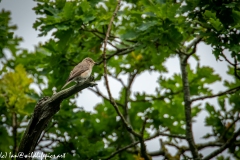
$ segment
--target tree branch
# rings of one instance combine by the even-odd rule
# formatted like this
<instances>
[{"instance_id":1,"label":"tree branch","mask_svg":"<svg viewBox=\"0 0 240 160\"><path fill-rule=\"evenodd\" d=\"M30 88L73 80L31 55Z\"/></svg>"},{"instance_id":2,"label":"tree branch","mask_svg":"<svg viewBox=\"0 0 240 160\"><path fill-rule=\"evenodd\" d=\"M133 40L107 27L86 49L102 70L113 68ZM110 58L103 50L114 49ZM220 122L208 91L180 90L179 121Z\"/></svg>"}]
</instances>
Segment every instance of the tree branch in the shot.
<instances>
[{"instance_id":1,"label":"tree branch","mask_svg":"<svg viewBox=\"0 0 240 160\"><path fill-rule=\"evenodd\" d=\"M121 84L125 89L126 86L121 78L117 78L119 77L112 75L110 72L109 75L110 76L116 80L121 83Z\"/></svg>"},{"instance_id":2,"label":"tree branch","mask_svg":"<svg viewBox=\"0 0 240 160\"><path fill-rule=\"evenodd\" d=\"M237 60L235 56L234 58L234 63L235 61L234 70L234 74L240 81L240 77L237 72L238 68L237 67Z\"/></svg>"},{"instance_id":3,"label":"tree branch","mask_svg":"<svg viewBox=\"0 0 240 160\"><path fill-rule=\"evenodd\" d=\"M149 95L150 96L146 95L146 97L147 97L150 99L145 99L135 100L131 100L131 102L147 102L157 100L163 100L168 97L171 96L178 95L176 94L182 93L182 90L179 91L167 93L164 94L166 95L162 95L158 97L151 96Z\"/></svg>"},{"instance_id":4,"label":"tree branch","mask_svg":"<svg viewBox=\"0 0 240 160\"><path fill-rule=\"evenodd\" d=\"M128 131L133 135L139 138L139 139L141 146L141 157L142 155L145 160L150 160L149 156L148 156L146 151L146 147L144 143L143 136L140 134L134 131L131 126L127 118L123 116L118 107L112 96L109 85L108 81L107 72L107 67L106 62L107 64L106 51L106 47L108 39L111 29L112 24L118 10L120 6L121 0L118 0L118 3L112 17L108 26L108 28L104 42L103 52L102 56L103 54L104 72L104 77L107 90L110 101L110 102L114 107L117 113L120 117ZM131 87L131 83L130 81L130 85ZM111 56L107 57L110 58ZM135 77L134 75L133 79ZM113 54L112 56L114 56ZM124 104L126 105L126 103ZM124 106L126 107L128 106Z\"/></svg>"},{"instance_id":5,"label":"tree branch","mask_svg":"<svg viewBox=\"0 0 240 160\"><path fill-rule=\"evenodd\" d=\"M132 46L134 47L130 47L122 49L117 50L115 53L106 55L106 58L104 59L108 60L114 56L117 55L124 55L129 53L133 51L134 51L136 46ZM99 65L105 61L103 60L102 60L98 62L97 61L96 65Z\"/></svg>"},{"instance_id":6,"label":"tree branch","mask_svg":"<svg viewBox=\"0 0 240 160\"><path fill-rule=\"evenodd\" d=\"M123 122L123 123L129 132L138 137L140 137L140 134L139 134L134 131L133 131L132 127L128 124L126 120L120 111L117 104L116 103L113 98L111 92L108 81L107 71L107 67L106 62L107 64L106 51L106 47L108 39L111 29L112 24L118 10L120 6L121 0L118 0L118 3L112 17L108 26L108 28L104 42L103 52L102 56L103 54L104 77L107 90L107 91L109 98L110 102L113 106L115 109L117 113L121 118L121 119Z\"/></svg>"},{"instance_id":7,"label":"tree branch","mask_svg":"<svg viewBox=\"0 0 240 160\"><path fill-rule=\"evenodd\" d=\"M213 152L204 158L203 159L203 160L207 160L211 159L216 156L222 152L233 143L234 143L235 139L236 141L237 136L239 136L240 134L240 130L239 128L229 140L228 138L228 141L218 149Z\"/></svg>"},{"instance_id":8,"label":"tree branch","mask_svg":"<svg viewBox=\"0 0 240 160\"><path fill-rule=\"evenodd\" d=\"M125 100L123 110L124 108L124 117L130 126L131 126L131 123L128 112L128 105L131 93L131 90L132 84L138 72L137 70L135 73L131 73L129 74L128 83L126 87L123 83L125 91L125 95L124 100ZM134 136L132 136L134 135L130 133L130 137L133 143L134 142L136 141ZM141 141L139 138L140 141L144 143L141 138ZM135 148L136 150L138 149L136 148Z\"/></svg>"},{"instance_id":9,"label":"tree branch","mask_svg":"<svg viewBox=\"0 0 240 160\"><path fill-rule=\"evenodd\" d=\"M39 138L44 129L45 129L52 118L60 109L60 105L63 100L69 97L86 88L89 87L95 86L96 84L92 82L93 78L91 77L86 81L82 83L78 83L75 85L71 87L61 91L55 94L50 97L44 97L37 103L35 107L34 112L22 138L20 144L19 148L19 152L23 152L25 156L26 155L30 153L34 152L36 146ZM29 158L23 158L24 159L31 159ZM17 158L17 159L21 159L21 158Z\"/></svg>"},{"instance_id":10,"label":"tree branch","mask_svg":"<svg viewBox=\"0 0 240 160\"><path fill-rule=\"evenodd\" d=\"M105 158L102 159L104 160L108 160L116 155L121 152L127 150L127 149L132 147L138 144L139 143L141 142L139 141L132 143L120 149L119 149L111 154L111 155ZM145 141L151 140L159 136L158 132L157 134L156 132L154 135L144 140Z\"/></svg>"},{"instance_id":11,"label":"tree branch","mask_svg":"<svg viewBox=\"0 0 240 160\"><path fill-rule=\"evenodd\" d=\"M91 88L88 89L90 90L99 96L106 100L110 101L111 100L104 95L102 95L104 94L100 92L97 86L96 89L97 90L95 90ZM124 105L118 102L115 103L119 106L124 107Z\"/></svg>"},{"instance_id":12,"label":"tree branch","mask_svg":"<svg viewBox=\"0 0 240 160\"><path fill-rule=\"evenodd\" d=\"M192 130L192 122L191 107L190 92L188 78L187 68L186 70L187 65L186 56L180 55L180 62L182 78L184 101L185 112L186 126L186 138L188 142L193 158L197 160L201 160L200 159L196 145L194 141Z\"/></svg>"},{"instance_id":13,"label":"tree branch","mask_svg":"<svg viewBox=\"0 0 240 160\"><path fill-rule=\"evenodd\" d=\"M186 136L176 135L174 134L170 134L158 132L156 133L160 136L161 134L161 136L165 136L174 138L185 139L186 141Z\"/></svg>"},{"instance_id":14,"label":"tree branch","mask_svg":"<svg viewBox=\"0 0 240 160\"><path fill-rule=\"evenodd\" d=\"M192 41L193 42L189 44L186 48L187 53L193 46L193 50L189 53L187 55L185 58L185 61L192 55L195 53L196 53L196 49L198 44L202 39L202 37L198 36Z\"/></svg>"},{"instance_id":15,"label":"tree branch","mask_svg":"<svg viewBox=\"0 0 240 160\"><path fill-rule=\"evenodd\" d=\"M221 92L217 94L208 96L204 96L192 99L191 102L191 103L195 101L202 100L210 98L218 97L226 94L230 94L235 93L240 90L240 86L236 87L225 91L223 92Z\"/></svg>"}]
</instances>

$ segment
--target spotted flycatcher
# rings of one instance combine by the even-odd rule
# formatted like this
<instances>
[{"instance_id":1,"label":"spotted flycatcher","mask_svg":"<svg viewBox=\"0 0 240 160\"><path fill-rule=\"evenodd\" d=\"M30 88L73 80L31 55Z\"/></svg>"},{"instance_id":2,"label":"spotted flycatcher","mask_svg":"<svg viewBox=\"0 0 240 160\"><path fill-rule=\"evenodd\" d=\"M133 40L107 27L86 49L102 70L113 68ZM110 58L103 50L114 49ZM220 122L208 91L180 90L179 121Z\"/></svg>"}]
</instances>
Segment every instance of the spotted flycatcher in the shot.
<instances>
[{"instance_id":1,"label":"spotted flycatcher","mask_svg":"<svg viewBox=\"0 0 240 160\"><path fill-rule=\"evenodd\" d=\"M73 69L70 73L69 77L66 82L66 83L62 88L62 89L66 86L73 81L79 82L85 80L87 80L90 76L92 71L92 67L93 67L95 63L91 58L88 57L86 58L81 62L73 68Z\"/></svg>"}]
</instances>

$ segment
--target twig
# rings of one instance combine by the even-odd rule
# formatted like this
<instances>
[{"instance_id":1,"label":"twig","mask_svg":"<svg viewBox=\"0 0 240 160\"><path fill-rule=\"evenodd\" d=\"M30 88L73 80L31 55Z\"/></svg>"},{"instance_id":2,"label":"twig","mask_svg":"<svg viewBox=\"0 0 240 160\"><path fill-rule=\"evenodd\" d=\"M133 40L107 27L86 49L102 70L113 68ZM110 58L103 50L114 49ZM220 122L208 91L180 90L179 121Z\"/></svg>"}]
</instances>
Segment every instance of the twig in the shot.
<instances>
[{"instance_id":1,"label":"twig","mask_svg":"<svg viewBox=\"0 0 240 160\"><path fill-rule=\"evenodd\" d=\"M128 108L127 104L129 103L129 98L131 94L131 90L132 84L138 72L137 70L136 72L132 74L131 72L129 75L128 84L125 88L125 101L124 105L125 117L126 115L128 119Z\"/></svg>"},{"instance_id":2,"label":"twig","mask_svg":"<svg viewBox=\"0 0 240 160\"><path fill-rule=\"evenodd\" d=\"M110 73L108 73L109 75L110 76L122 84L122 85L125 89L126 86L123 81L123 80L115 76Z\"/></svg>"},{"instance_id":3,"label":"twig","mask_svg":"<svg viewBox=\"0 0 240 160\"><path fill-rule=\"evenodd\" d=\"M227 128L223 133L220 138L221 139L226 135L231 128L235 125L238 120L240 120L240 119L239 115L236 119L234 118L232 119L235 119Z\"/></svg>"},{"instance_id":4,"label":"twig","mask_svg":"<svg viewBox=\"0 0 240 160\"><path fill-rule=\"evenodd\" d=\"M125 100L123 110L124 108L124 117L131 127L131 123L128 112L128 105L131 93L131 90L132 84L138 72L137 70L135 73L130 73L129 76L128 82L127 86L124 87L125 91ZM135 143L135 138L132 133L131 135L130 133L130 137L133 143L134 141ZM140 142L142 139L140 140L139 138Z\"/></svg>"},{"instance_id":5,"label":"twig","mask_svg":"<svg viewBox=\"0 0 240 160\"><path fill-rule=\"evenodd\" d=\"M193 46L195 48L198 43L202 40L202 37L201 36L197 36L186 48L186 51L189 51Z\"/></svg>"},{"instance_id":6,"label":"twig","mask_svg":"<svg viewBox=\"0 0 240 160\"><path fill-rule=\"evenodd\" d=\"M164 152L164 156L168 159L173 159L172 155L170 154L165 146L165 141L164 143L162 139L160 139L161 150L159 150Z\"/></svg>"},{"instance_id":7,"label":"twig","mask_svg":"<svg viewBox=\"0 0 240 160\"><path fill-rule=\"evenodd\" d=\"M240 86L233 88L225 91L223 92L218 93L218 94L208 96L204 96L192 99L191 102L191 103L195 101L202 100L209 98L212 98L221 96L227 94L231 94L237 92L239 89L240 91Z\"/></svg>"},{"instance_id":8,"label":"twig","mask_svg":"<svg viewBox=\"0 0 240 160\"><path fill-rule=\"evenodd\" d=\"M236 57L234 57L234 63L233 63L224 55L223 50L222 48L221 54L224 59L232 66L234 67L234 74L240 81L240 77L237 72L239 69L240 71L240 69L237 68L237 67L239 64L238 65Z\"/></svg>"},{"instance_id":9,"label":"twig","mask_svg":"<svg viewBox=\"0 0 240 160\"><path fill-rule=\"evenodd\" d=\"M163 100L167 97L179 94L180 93L182 93L182 90L179 91L170 93L165 93L167 94L158 97L148 96L146 96L152 99L146 100L147 99L135 100L131 100L131 102L147 102L157 100Z\"/></svg>"},{"instance_id":10,"label":"twig","mask_svg":"<svg viewBox=\"0 0 240 160\"><path fill-rule=\"evenodd\" d=\"M234 63L235 61L234 70L234 74L240 81L240 77L237 72L238 68L237 70L237 60L235 56L234 58Z\"/></svg>"},{"instance_id":11,"label":"twig","mask_svg":"<svg viewBox=\"0 0 240 160\"><path fill-rule=\"evenodd\" d=\"M188 54L186 56L184 59L184 61L187 61L188 58L195 53L196 53L196 49L198 44L202 39L202 37L198 36L197 35L197 39L196 37L192 42L192 43L189 44L186 48L186 52L188 52L193 46L193 50Z\"/></svg>"},{"instance_id":12,"label":"twig","mask_svg":"<svg viewBox=\"0 0 240 160\"><path fill-rule=\"evenodd\" d=\"M139 143L141 142L139 141L132 143L120 149L119 149L111 154L111 155L105 158L101 158L104 160L108 160L116 155L121 152L138 144ZM154 135L150 137L145 139L144 141L152 140L153 139L159 136L158 132L157 134L156 132Z\"/></svg>"},{"instance_id":13,"label":"twig","mask_svg":"<svg viewBox=\"0 0 240 160\"><path fill-rule=\"evenodd\" d=\"M187 51L190 50L190 49L193 45L193 49L188 55L190 56L196 52L196 49L199 42L201 42L202 38L202 37L199 36L194 40L193 41L188 47L187 45Z\"/></svg>"},{"instance_id":14,"label":"twig","mask_svg":"<svg viewBox=\"0 0 240 160\"><path fill-rule=\"evenodd\" d=\"M106 100L110 101L111 100L106 97L107 96L102 95L104 94L100 92L97 86L96 88L95 86L96 90L92 89L93 88L88 88L88 89L96 94ZM118 106L124 107L124 105L118 102L116 102Z\"/></svg>"},{"instance_id":15,"label":"twig","mask_svg":"<svg viewBox=\"0 0 240 160\"><path fill-rule=\"evenodd\" d=\"M170 137L174 138L185 139L186 141L186 136L182 136L173 134L169 134L158 132L157 133L158 135Z\"/></svg>"},{"instance_id":16,"label":"twig","mask_svg":"<svg viewBox=\"0 0 240 160\"><path fill-rule=\"evenodd\" d=\"M222 50L221 54L222 56L230 65L234 66L236 65L229 60L228 59L224 54Z\"/></svg>"},{"instance_id":17,"label":"twig","mask_svg":"<svg viewBox=\"0 0 240 160\"><path fill-rule=\"evenodd\" d=\"M145 127L147 123L148 118L146 117L143 122L143 123L141 131L141 135L143 136L144 135Z\"/></svg>"},{"instance_id":18,"label":"twig","mask_svg":"<svg viewBox=\"0 0 240 160\"><path fill-rule=\"evenodd\" d=\"M135 142L124 147L119 149L111 154L111 155L105 158L101 158L104 160L109 160L110 159L119 153L123 151L136 145L140 142L138 141L136 142Z\"/></svg>"},{"instance_id":19,"label":"twig","mask_svg":"<svg viewBox=\"0 0 240 160\"><path fill-rule=\"evenodd\" d=\"M124 55L129 53L133 51L134 51L136 46L132 46L134 47L124 48L126 49L120 49L116 51L116 52L112 54L106 55L106 58L105 59L107 60L111 58L116 55ZM96 65L99 65L105 61L103 60L102 60L98 62L97 61Z\"/></svg>"},{"instance_id":20,"label":"twig","mask_svg":"<svg viewBox=\"0 0 240 160\"><path fill-rule=\"evenodd\" d=\"M239 136L240 132L240 129L238 129L231 138L227 140L227 142L218 149L213 152L204 158L203 159L203 160L207 160L211 159L216 156L222 152L236 140L237 136Z\"/></svg>"}]
</instances>

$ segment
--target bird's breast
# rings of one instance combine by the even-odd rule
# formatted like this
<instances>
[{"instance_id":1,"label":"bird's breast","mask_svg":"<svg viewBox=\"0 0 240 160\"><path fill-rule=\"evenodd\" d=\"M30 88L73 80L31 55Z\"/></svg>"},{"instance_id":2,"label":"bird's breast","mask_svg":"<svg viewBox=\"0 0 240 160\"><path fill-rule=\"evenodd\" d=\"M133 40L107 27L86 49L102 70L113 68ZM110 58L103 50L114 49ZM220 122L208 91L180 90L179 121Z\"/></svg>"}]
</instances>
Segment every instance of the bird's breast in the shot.
<instances>
[{"instance_id":1,"label":"bird's breast","mask_svg":"<svg viewBox=\"0 0 240 160\"><path fill-rule=\"evenodd\" d=\"M88 78L91 74L92 70L90 69L81 74L81 77L84 78Z\"/></svg>"}]
</instances>

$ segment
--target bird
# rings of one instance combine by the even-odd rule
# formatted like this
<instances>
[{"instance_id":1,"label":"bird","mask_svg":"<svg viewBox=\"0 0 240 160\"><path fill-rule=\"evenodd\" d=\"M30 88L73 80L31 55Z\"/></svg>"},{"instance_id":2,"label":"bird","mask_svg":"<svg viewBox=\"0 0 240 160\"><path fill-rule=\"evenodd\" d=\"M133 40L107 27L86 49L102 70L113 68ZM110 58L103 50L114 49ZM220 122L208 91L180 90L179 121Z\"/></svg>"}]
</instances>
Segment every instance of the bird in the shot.
<instances>
[{"instance_id":1,"label":"bird","mask_svg":"<svg viewBox=\"0 0 240 160\"><path fill-rule=\"evenodd\" d=\"M71 71L69 76L65 84L61 89L62 89L66 86L73 81L76 81L77 83L83 80L87 80L90 76L92 71L93 66L97 63L95 62L93 62L95 61L88 57L84 59L83 58L82 62L81 62L73 68L73 70Z\"/></svg>"}]
</instances>

